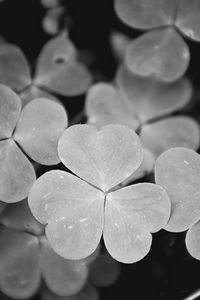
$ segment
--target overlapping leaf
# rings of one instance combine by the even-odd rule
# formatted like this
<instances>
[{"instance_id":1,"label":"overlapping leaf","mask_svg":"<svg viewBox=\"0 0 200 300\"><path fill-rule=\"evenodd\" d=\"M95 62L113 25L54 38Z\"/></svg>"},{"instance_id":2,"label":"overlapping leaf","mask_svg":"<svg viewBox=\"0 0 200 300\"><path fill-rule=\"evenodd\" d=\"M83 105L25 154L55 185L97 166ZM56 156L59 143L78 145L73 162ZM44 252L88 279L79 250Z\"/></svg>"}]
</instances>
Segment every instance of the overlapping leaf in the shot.
<instances>
[{"instance_id":1,"label":"overlapping leaf","mask_svg":"<svg viewBox=\"0 0 200 300\"><path fill-rule=\"evenodd\" d=\"M32 235L22 232L14 230L1 226L0 229L0 242L1 246L0 251L0 287L3 292L7 295L13 298L21 299L25 299L33 295L37 290L39 286L40 280L39 260L38 251L38 239Z\"/></svg>"},{"instance_id":2,"label":"overlapping leaf","mask_svg":"<svg viewBox=\"0 0 200 300\"><path fill-rule=\"evenodd\" d=\"M115 0L115 10L118 16L124 23L133 28L145 30L166 26L174 26L182 33L193 40L198 41L200 40L200 5L198 0L180 0L155 0L151 1L145 0Z\"/></svg>"},{"instance_id":3,"label":"overlapping leaf","mask_svg":"<svg viewBox=\"0 0 200 300\"><path fill-rule=\"evenodd\" d=\"M166 150L173 147L184 147L189 148L195 150L199 148L200 142L200 129L198 123L190 117L179 116L177 117L170 117L163 119L163 120L148 124L142 126L140 136L143 146L150 150L153 155L156 158Z\"/></svg>"},{"instance_id":4,"label":"overlapping leaf","mask_svg":"<svg viewBox=\"0 0 200 300\"><path fill-rule=\"evenodd\" d=\"M84 261L79 261L65 260L60 256L55 253L49 246L49 245L45 238L43 241L43 246L41 250L41 266L43 278L46 284L53 293L60 296L64 296L73 295L79 292L83 287L86 282L88 271L88 269Z\"/></svg>"},{"instance_id":5,"label":"overlapping leaf","mask_svg":"<svg viewBox=\"0 0 200 300\"><path fill-rule=\"evenodd\" d=\"M58 140L64 130L67 126L67 117L65 109L61 105L47 99L43 98L40 98L33 100L26 105L23 110L18 121L16 129L14 134L14 138L20 145L29 156L34 160L42 164L48 165L55 164L59 163L60 160L57 153L57 146Z\"/></svg>"},{"instance_id":6,"label":"overlapping leaf","mask_svg":"<svg viewBox=\"0 0 200 300\"><path fill-rule=\"evenodd\" d=\"M151 151L145 148L144 149L144 157L142 162L139 168L125 180L120 184L123 186L125 186L134 181L140 179L146 175L152 172L153 172L155 162L155 158Z\"/></svg>"},{"instance_id":7,"label":"overlapping leaf","mask_svg":"<svg viewBox=\"0 0 200 300\"><path fill-rule=\"evenodd\" d=\"M0 223L7 227L8 228L26 232L35 235L42 235L44 232L44 226L35 219L30 211L26 198L25 200L18 202L20 203L15 203L8 205L7 205L2 214L0 217Z\"/></svg>"},{"instance_id":8,"label":"overlapping leaf","mask_svg":"<svg viewBox=\"0 0 200 300\"><path fill-rule=\"evenodd\" d=\"M173 112L185 106L189 101L192 95L192 88L190 82L186 79L182 79L176 82L168 84L159 82L155 80L149 79L145 79L131 74L125 66L121 65L117 73L117 83L118 85L126 95L131 103L132 107L132 111L135 111L142 123L158 117L164 116Z\"/></svg>"},{"instance_id":9,"label":"overlapping leaf","mask_svg":"<svg viewBox=\"0 0 200 300\"><path fill-rule=\"evenodd\" d=\"M20 99L11 89L4 85L0 85L0 140L4 139L9 138L11 137L14 129L19 118L21 110L21 103Z\"/></svg>"},{"instance_id":10,"label":"overlapping leaf","mask_svg":"<svg viewBox=\"0 0 200 300\"><path fill-rule=\"evenodd\" d=\"M20 48L12 44L5 43L0 45L0 83L6 85L10 87L16 91L19 91L31 84L31 78L29 66L23 52L22 52Z\"/></svg>"},{"instance_id":11,"label":"overlapping leaf","mask_svg":"<svg viewBox=\"0 0 200 300\"><path fill-rule=\"evenodd\" d=\"M138 186L133 186L115 191L111 190L130 175L140 166L142 159L142 151L138 136L127 125L106 125L99 130L90 125L74 125L67 129L60 138L58 145L58 153L65 166L75 173L79 178L66 172L57 170L48 172L41 176L32 187L28 199L30 207L35 217L46 226L46 232L48 240L55 251L66 258L75 259L81 259L91 254L96 248L103 233L104 240L109 253L117 260L127 263L131 263L143 258L148 253L152 238L150 232L156 232L164 226L169 218L170 204L167 194L161 187L153 184L142 184Z\"/></svg>"},{"instance_id":12,"label":"overlapping leaf","mask_svg":"<svg viewBox=\"0 0 200 300\"><path fill-rule=\"evenodd\" d=\"M86 98L85 111L88 118L88 123L93 124L98 128L105 125L110 124L118 123L131 126L131 128L136 129L139 124L137 117L134 113L133 109L130 109L130 104L126 97L121 93L119 89L115 88L114 85L103 83L99 83L92 86L88 91Z\"/></svg>"},{"instance_id":13,"label":"overlapping leaf","mask_svg":"<svg viewBox=\"0 0 200 300\"><path fill-rule=\"evenodd\" d=\"M173 148L166 151L157 159L155 167L155 177L156 183L164 187L169 195L172 205L172 209L171 216L168 223L165 228L166 230L174 232L178 232L186 230L189 228L200 219L200 157L197 153L190 149L179 147L181 148Z\"/></svg>"},{"instance_id":14,"label":"overlapping leaf","mask_svg":"<svg viewBox=\"0 0 200 300\"><path fill-rule=\"evenodd\" d=\"M33 85L23 91L19 93L22 103L23 107L24 106L29 102L32 100L39 98L43 98L55 101L56 102L60 103L60 100L57 98L52 94L47 92L36 86Z\"/></svg>"},{"instance_id":15,"label":"overlapping leaf","mask_svg":"<svg viewBox=\"0 0 200 300\"><path fill-rule=\"evenodd\" d=\"M27 104L21 111L21 101L18 95L8 87L0 84L0 170L0 197L2 201L9 202L17 202L27 197L30 188L36 178L35 172L33 166L26 156L23 151L27 153L33 160L35 160L41 164L56 164L60 162L57 151L57 146L59 137L67 126L68 121L66 112L62 105L53 101L44 98L36 99Z\"/></svg>"},{"instance_id":16,"label":"overlapping leaf","mask_svg":"<svg viewBox=\"0 0 200 300\"><path fill-rule=\"evenodd\" d=\"M144 34L130 43L127 49L126 56L126 64L129 70L134 74L139 76L148 77L152 77L165 82L172 82L178 79L183 76L188 66L190 59L190 54L189 49L187 45L174 28L165 28L151 31Z\"/></svg>"},{"instance_id":17,"label":"overlapping leaf","mask_svg":"<svg viewBox=\"0 0 200 300\"><path fill-rule=\"evenodd\" d=\"M36 87L55 93L69 96L84 93L87 89L91 82L91 75L85 66L78 61L76 49L65 33L60 34L46 43L42 49L37 61L36 72L31 79L30 69L26 57L19 47L12 44L4 43L0 45L0 83L7 85L17 92L24 92L32 86ZM25 105L28 98L26 97L22 104Z\"/></svg>"},{"instance_id":18,"label":"overlapping leaf","mask_svg":"<svg viewBox=\"0 0 200 300\"><path fill-rule=\"evenodd\" d=\"M19 147L18 147L13 139L6 140L0 141L0 199L3 201L8 203L21 201L23 199L27 196L30 189L36 179L35 171L31 163L28 159L23 153Z\"/></svg>"},{"instance_id":19,"label":"overlapping leaf","mask_svg":"<svg viewBox=\"0 0 200 300\"><path fill-rule=\"evenodd\" d=\"M44 236L41 237L42 232L42 225L37 222L32 215L26 203L24 201L19 204L13 204L4 211L1 217L0 222L5 226L0 226L0 240L1 244L0 269L0 287L4 292L6 294L18 299L19 298L27 298L37 291L42 277L51 291L61 296L70 295L80 291L86 282L88 271L87 264L83 261L72 261L66 260L56 254L49 246L49 244Z\"/></svg>"}]
</instances>

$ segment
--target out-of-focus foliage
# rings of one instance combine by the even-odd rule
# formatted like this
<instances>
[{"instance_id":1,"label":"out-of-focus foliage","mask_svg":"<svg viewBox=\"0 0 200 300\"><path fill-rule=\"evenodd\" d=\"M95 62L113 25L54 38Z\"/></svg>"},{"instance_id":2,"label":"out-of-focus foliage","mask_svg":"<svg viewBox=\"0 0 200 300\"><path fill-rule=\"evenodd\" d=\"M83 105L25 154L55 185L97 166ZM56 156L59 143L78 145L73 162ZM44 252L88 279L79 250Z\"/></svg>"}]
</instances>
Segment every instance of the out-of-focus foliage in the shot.
<instances>
[{"instance_id":1,"label":"out-of-focus foliage","mask_svg":"<svg viewBox=\"0 0 200 300\"><path fill-rule=\"evenodd\" d=\"M101 254L100 254L94 262L90 265L89 272L89 280L94 286L99 287L106 287L111 285L115 283L119 279L121 270L120 265L120 263L115 260L106 252Z\"/></svg>"},{"instance_id":2,"label":"out-of-focus foliage","mask_svg":"<svg viewBox=\"0 0 200 300\"><path fill-rule=\"evenodd\" d=\"M144 30L161 27L162 26L168 26L173 24L178 1L179 0L150 0L152 1L144 0L115 0L115 10L120 19L125 23L133 28L143 29Z\"/></svg>"},{"instance_id":3,"label":"out-of-focus foliage","mask_svg":"<svg viewBox=\"0 0 200 300\"><path fill-rule=\"evenodd\" d=\"M38 289L42 278L51 291L60 296L73 295L80 291L86 282L88 273L88 267L84 261L72 261L66 260L56 254L50 247L44 235L44 227L34 219L28 207L26 199L18 204L12 204L7 207L2 214L0 220L0 241L1 245L0 252L0 289L7 295L15 299L25 299L32 296Z\"/></svg>"},{"instance_id":4,"label":"out-of-focus foliage","mask_svg":"<svg viewBox=\"0 0 200 300\"><path fill-rule=\"evenodd\" d=\"M153 77L162 81L171 82L180 78L185 72L188 66L190 59L190 53L189 49L179 33L183 33L185 36L197 41L199 41L200 37L199 33L200 29L200 5L198 0L193 0L189 2L186 0L181 1L175 0L155 0L151 1L145 0L115 0L115 10L119 18L126 24L134 28L145 30L154 29L149 32L134 40L130 44L127 50L126 57L126 64L132 73L138 75L146 77Z\"/></svg>"},{"instance_id":5,"label":"out-of-focus foliage","mask_svg":"<svg viewBox=\"0 0 200 300\"><path fill-rule=\"evenodd\" d=\"M29 91L31 96L32 87L36 87L43 92L47 92L60 94L66 96L71 96L84 93L87 89L91 82L91 77L89 72L83 64L78 59L78 55L77 51L65 32L53 38L48 41L41 50L36 65L36 71L32 79L31 77L30 68L24 54L20 48L12 44L8 43L0 44L0 83L7 85L19 93L24 93L25 91L27 96ZM29 99L28 95L25 99L22 96L23 104Z\"/></svg>"},{"instance_id":6,"label":"out-of-focus foliage","mask_svg":"<svg viewBox=\"0 0 200 300\"><path fill-rule=\"evenodd\" d=\"M190 54L189 49L187 45L174 28L165 28L163 29L159 29L147 32L131 42L128 47L126 53L125 57L126 63L127 68L134 74L139 76L156 78L157 80L161 80L165 82L172 82L177 80L181 78L185 72L189 64L190 58Z\"/></svg>"},{"instance_id":7,"label":"out-of-focus foliage","mask_svg":"<svg viewBox=\"0 0 200 300\"><path fill-rule=\"evenodd\" d=\"M185 0L150 0L152 1L144 0L115 0L115 10L119 18L125 23L133 28L136 28L144 30L152 29L165 26L174 26L175 28L186 36L194 40L199 41L200 39L200 4L198 0L193 0L189 1Z\"/></svg>"},{"instance_id":8,"label":"out-of-focus foliage","mask_svg":"<svg viewBox=\"0 0 200 300\"><path fill-rule=\"evenodd\" d=\"M199 236L200 204L199 198L200 192L200 156L192 150L185 148L172 148L165 152L157 159L155 167L155 181L160 185L166 189L172 204L172 209L170 218L165 228L167 230L173 232L179 232L188 230L186 237L186 245L188 250L191 255L200 260L199 249L200 249Z\"/></svg>"},{"instance_id":9,"label":"out-of-focus foliage","mask_svg":"<svg viewBox=\"0 0 200 300\"><path fill-rule=\"evenodd\" d=\"M89 284L86 284L82 290L78 293L74 295L69 296L65 296L61 297L52 293L50 290L46 289L42 289L41 294L41 299L44 300L98 300L99 298L99 294L96 288Z\"/></svg>"}]
</instances>

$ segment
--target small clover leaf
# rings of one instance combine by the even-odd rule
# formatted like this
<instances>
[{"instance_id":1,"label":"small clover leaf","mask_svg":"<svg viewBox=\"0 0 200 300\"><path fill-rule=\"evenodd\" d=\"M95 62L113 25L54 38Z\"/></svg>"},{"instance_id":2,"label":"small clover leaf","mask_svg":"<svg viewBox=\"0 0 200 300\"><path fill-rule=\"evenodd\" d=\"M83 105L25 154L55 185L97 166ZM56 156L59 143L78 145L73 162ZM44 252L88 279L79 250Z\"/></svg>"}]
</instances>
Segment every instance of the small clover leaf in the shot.
<instances>
[{"instance_id":1,"label":"small clover leaf","mask_svg":"<svg viewBox=\"0 0 200 300\"><path fill-rule=\"evenodd\" d=\"M138 169L142 161L142 150L139 139L135 132L126 126L112 124L103 127L99 130L90 125L74 125L65 130L58 143L58 152L63 164L78 176L73 175L67 172L56 170L45 173L35 183L30 191L28 199L29 205L34 216L42 223L46 225L46 235L53 249L60 255L69 259L80 259L89 255L98 247L102 234L108 251L116 260L126 263L130 263L140 260L149 252L152 237L150 233L158 231L167 223L170 212L170 202L164 189L154 184L146 183L116 190L116 186Z\"/></svg>"}]
</instances>

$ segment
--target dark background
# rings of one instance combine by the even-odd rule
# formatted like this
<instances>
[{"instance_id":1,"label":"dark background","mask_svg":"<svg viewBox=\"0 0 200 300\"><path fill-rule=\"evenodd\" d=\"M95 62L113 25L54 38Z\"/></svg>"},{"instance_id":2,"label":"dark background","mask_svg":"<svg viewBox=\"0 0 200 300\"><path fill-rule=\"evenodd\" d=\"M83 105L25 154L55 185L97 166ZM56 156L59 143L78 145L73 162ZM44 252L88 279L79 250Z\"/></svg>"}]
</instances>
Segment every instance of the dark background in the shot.
<instances>
[{"instance_id":1,"label":"dark background","mask_svg":"<svg viewBox=\"0 0 200 300\"><path fill-rule=\"evenodd\" d=\"M185 233L176 234L167 232L163 230L152 236L154 237L151 251L144 259L137 263L130 265L121 265L121 275L118 281L111 287L100 289L101 300L114 299L140 299L181 300L200 287L200 262L192 258L186 251L184 241ZM67 24L69 24L71 39L83 54L89 54L89 67L94 75L95 80L111 81L114 75L117 65L110 46L110 34L112 30L117 30L133 37L139 36L141 32L129 28L121 23L118 19L113 10L113 0L69 0L61 3L66 6L66 11L68 14ZM8 41L21 47L33 67L41 48L51 36L45 33L41 26L41 21L46 12L38 0L7 0L0 4L0 35ZM200 44L188 41L191 52L191 62L188 70L187 75L191 80L195 89L197 94L200 86L200 65L199 61L200 49ZM69 100L66 106L70 117L73 117L83 109L84 103L84 95L78 97L74 97L73 102Z\"/></svg>"}]
</instances>

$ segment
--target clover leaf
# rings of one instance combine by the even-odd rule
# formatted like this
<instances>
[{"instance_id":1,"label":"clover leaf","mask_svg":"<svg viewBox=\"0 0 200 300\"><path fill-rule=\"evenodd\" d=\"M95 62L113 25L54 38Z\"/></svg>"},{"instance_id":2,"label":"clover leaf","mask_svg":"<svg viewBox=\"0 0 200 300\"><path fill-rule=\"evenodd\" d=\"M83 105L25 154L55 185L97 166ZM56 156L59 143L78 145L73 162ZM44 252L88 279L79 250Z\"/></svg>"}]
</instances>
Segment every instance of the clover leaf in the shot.
<instances>
[{"instance_id":1,"label":"clover leaf","mask_svg":"<svg viewBox=\"0 0 200 300\"><path fill-rule=\"evenodd\" d=\"M130 73L124 65L121 65L118 70L116 78L116 84L97 83L90 87L86 97L85 113L88 118L88 123L94 125L98 128L109 123L117 123L127 125L133 129L138 131L143 145L145 149L145 158L138 171L131 176L128 182L141 177L152 171L156 158L164 151L172 147L187 147L196 150L199 146L200 129L198 123L191 117L182 115L176 116L168 116L181 109L189 103L192 95L192 88L190 82L184 78L176 82L167 84L148 78L139 77Z\"/></svg>"},{"instance_id":2,"label":"clover leaf","mask_svg":"<svg viewBox=\"0 0 200 300\"><path fill-rule=\"evenodd\" d=\"M140 165L143 157L141 144L136 133L126 126L112 124L103 127L99 130L90 125L75 125L66 129L59 140L58 147L59 156L64 165L76 175L60 170L55 170L47 172L37 179L30 191L28 201L31 211L38 221L46 225L46 235L53 249L62 256L69 259L80 259L88 256L96 249L102 236L108 251L116 260L126 263L132 263L141 259L149 252L152 240L151 233L160 230L167 222L170 212L170 202L164 189L157 185L148 183L133 185L117 190L119 184L134 172Z\"/></svg>"},{"instance_id":3,"label":"clover leaf","mask_svg":"<svg viewBox=\"0 0 200 300\"><path fill-rule=\"evenodd\" d=\"M126 55L126 65L131 72L136 75L146 77L150 77L166 82L171 82L175 81L183 76L189 64L190 60L190 53L189 48L185 42L179 34L174 28L170 27L169 28L165 28L153 30L146 33L131 42L127 48Z\"/></svg>"},{"instance_id":4,"label":"clover leaf","mask_svg":"<svg viewBox=\"0 0 200 300\"><path fill-rule=\"evenodd\" d=\"M199 240L200 226L200 187L199 189L200 181L200 155L194 151L189 149L179 147L177 148L172 148L165 152L157 159L155 167L155 182L165 188L170 198L172 209L170 218L165 228L167 231L174 232L178 232L187 231L185 241L188 252L195 258L199 260L200 258L199 252L200 246Z\"/></svg>"},{"instance_id":5,"label":"clover leaf","mask_svg":"<svg viewBox=\"0 0 200 300\"><path fill-rule=\"evenodd\" d=\"M0 45L0 83L4 84L10 87L20 94L22 94L23 105L28 102L29 98L33 99L37 97L46 97L45 92L51 99L51 93L55 93L66 96L71 96L83 93L86 91L91 81L91 77L88 70L86 68L82 63L78 61L77 52L74 46L65 33L61 33L61 34L49 40L42 48L37 61L35 73L32 79L31 71L24 53L22 52L20 48L15 45L8 43L4 43Z\"/></svg>"},{"instance_id":6,"label":"clover leaf","mask_svg":"<svg viewBox=\"0 0 200 300\"><path fill-rule=\"evenodd\" d=\"M62 105L44 98L36 99L30 102L21 110L21 101L18 95L8 87L3 85L0 85L0 157L0 197L2 201L9 202L17 202L27 197L29 189L36 179L35 171L32 164L27 157L27 155L34 160L41 164L51 165L52 164L58 164L60 160L57 153L57 145L59 137L67 126L68 118L65 110Z\"/></svg>"},{"instance_id":7,"label":"clover leaf","mask_svg":"<svg viewBox=\"0 0 200 300\"><path fill-rule=\"evenodd\" d=\"M118 16L124 23L133 28L144 30L154 29L139 37L132 41L128 47L126 55L126 64L130 71L135 74L146 77L153 77L160 81L171 82L177 80L184 74L188 66L190 59L190 52L188 47L180 34L183 34L184 36L196 41L200 40L199 32L200 24L200 9L199 0L193 0L189 2L186 0L182 1L174 0L155 0L151 1L145 0L115 0L115 10Z\"/></svg>"}]
</instances>

